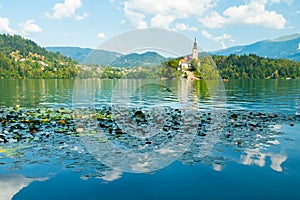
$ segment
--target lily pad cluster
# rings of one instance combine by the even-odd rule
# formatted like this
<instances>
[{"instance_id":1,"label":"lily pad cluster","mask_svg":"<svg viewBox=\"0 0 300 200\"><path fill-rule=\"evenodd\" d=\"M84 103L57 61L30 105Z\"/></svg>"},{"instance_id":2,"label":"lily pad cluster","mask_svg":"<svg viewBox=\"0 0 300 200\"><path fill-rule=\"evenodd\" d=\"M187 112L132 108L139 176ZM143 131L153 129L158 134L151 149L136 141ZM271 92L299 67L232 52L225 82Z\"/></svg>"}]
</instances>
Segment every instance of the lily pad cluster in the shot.
<instances>
[{"instance_id":1,"label":"lily pad cluster","mask_svg":"<svg viewBox=\"0 0 300 200\"><path fill-rule=\"evenodd\" d=\"M97 132L99 131L105 134L106 138L117 145L122 148L129 148L136 151L140 152L144 152L149 151L155 148L159 148L176 136L178 130L182 122L182 118L181 111L177 109L164 108L164 118L160 119L152 117L150 110L145 109L141 109L129 108L128 113L127 123L123 123L121 128L119 120L115 120L116 116L113 118L102 117L97 119L99 123L99 128L97 128ZM96 113L107 113L107 116L111 116L111 112L112 112L110 107L106 107ZM150 126L153 120L162 126L158 129ZM141 129L141 135L132 134L133 132ZM150 134L146 133L151 131L155 133ZM132 126L135 127L131 129L127 126ZM146 135L151 135L148 137L143 137Z\"/></svg>"},{"instance_id":2,"label":"lily pad cluster","mask_svg":"<svg viewBox=\"0 0 300 200\"><path fill-rule=\"evenodd\" d=\"M105 106L91 111L87 109L86 111L60 108L30 108L4 107L0 108L0 167L4 165L7 170L16 170L21 169L23 165L52 163L61 165L65 168L71 169L76 172L82 172L89 173L83 177L98 177L105 176L105 172L112 170L93 157L82 143L81 138L90 135L104 134L105 137L97 137L99 143L111 142L121 148L128 149L139 152L145 152L160 148L165 145L171 142L178 133L183 122L183 115L180 109L176 109L168 107L163 108L165 117L160 130L154 133L149 137L138 137L126 131L124 127L120 127L116 116L110 107ZM209 156L202 157L201 153L201 149L214 129L215 116L208 111L198 111L198 125L193 142L179 160L186 164L204 163L215 165L221 165L230 160L230 156L223 152L229 149L235 152L242 154L245 149L255 149L262 145L269 146L276 145L276 136L284 134L276 130L276 124L286 124L293 126L300 123L300 116L296 114L252 112L246 111L227 111L222 129L215 129L220 131L217 143ZM128 112L128 121L136 126L144 128L156 119L151 118L151 112L146 109L130 108Z\"/></svg>"},{"instance_id":3,"label":"lily pad cluster","mask_svg":"<svg viewBox=\"0 0 300 200\"><path fill-rule=\"evenodd\" d=\"M9 107L11 108L0 108L0 143L9 143L26 142L46 140L53 134L75 134L76 132L74 128L73 116L73 112L71 110L46 108L42 108L30 109L14 107L15 108Z\"/></svg>"}]
</instances>

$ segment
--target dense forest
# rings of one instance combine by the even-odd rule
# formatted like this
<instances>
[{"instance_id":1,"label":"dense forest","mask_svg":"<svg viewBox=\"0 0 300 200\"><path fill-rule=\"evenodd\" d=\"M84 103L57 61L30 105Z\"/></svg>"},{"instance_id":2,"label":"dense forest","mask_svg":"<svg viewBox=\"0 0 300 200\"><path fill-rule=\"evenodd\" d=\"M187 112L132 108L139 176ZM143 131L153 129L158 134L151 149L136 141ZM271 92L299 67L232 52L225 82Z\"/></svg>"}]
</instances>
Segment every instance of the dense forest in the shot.
<instances>
[{"instance_id":1,"label":"dense forest","mask_svg":"<svg viewBox=\"0 0 300 200\"><path fill-rule=\"evenodd\" d=\"M286 59L273 59L260 57L256 55L252 54L248 55L233 55L225 56L214 55L212 56L202 56L200 59L200 66L193 69L196 77L207 79L213 79L218 77L218 73L224 79L266 79L289 78L300 78L300 62L296 62ZM177 58L165 62L165 65L174 68L178 65L178 63L181 58Z\"/></svg>"},{"instance_id":2,"label":"dense forest","mask_svg":"<svg viewBox=\"0 0 300 200\"><path fill-rule=\"evenodd\" d=\"M256 55L251 54L249 55L243 55L239 56L235 55L225 56L212 56L213 59L217 66L220 73L223 78L234 79L257 79L280 78L300 78L300 62L296 62L286 59L272 59L260 57Z\"/></svg>"},{"instance_id":3,"label":"dense forest","mask_svg":"<svg viewBox=\"0 0 300 200\"><path fill-rule=\"evenodd\" d=\"M21 78L28 78L32 79L39 78L73 78L78 74L77 64L75 61L58 53L49 52L42 48L32 41L27 39L22 38L21 36L15 35L2 34L0 37L0 78L12 78L16 79Z\"/></svg>"}]
</instances>

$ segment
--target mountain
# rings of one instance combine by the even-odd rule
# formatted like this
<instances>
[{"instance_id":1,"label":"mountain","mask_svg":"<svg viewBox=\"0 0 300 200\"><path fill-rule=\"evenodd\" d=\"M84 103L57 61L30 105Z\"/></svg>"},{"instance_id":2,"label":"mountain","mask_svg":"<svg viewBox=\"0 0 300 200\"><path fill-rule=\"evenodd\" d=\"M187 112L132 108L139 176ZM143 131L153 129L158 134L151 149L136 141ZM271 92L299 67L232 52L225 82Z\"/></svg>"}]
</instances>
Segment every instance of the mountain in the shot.
<instances>
[{"instance_id":1,"label":"mountain","mask_svg":"<svg viewBox=\"0 0 300 200\"><path fill-rule=\"evenodd\" d=\"M47 50L53 52L58 52L73 59L74 59L80 63L85 64L94 64L107 66L108 65L118 67L123 67L146 66L151 66L160 64L167 59L157 53L153 52L148 52L141 54L134 53L122 56L123 55L115 52L111 52L103 50L94 50L89 48L69 47L46 47Z\"/></svg>"},{"instance_id":2,"label":"mountain","mask_svg":"<svg viewBox=\"0 0 300 200\"><path fill-rule=\"evenodd\" d=\"M103 50L95 50L87 48L71 47L47 47L46 50L53 52L58 52L79 62L83 64L95 64L109 66L125 67L136 66L144 66L157 65L167 60L167 59L162 56L158 54L153 52L149 52L142 54L133 53L128 55L122 55L115 52L111 52ZM273 58L284 58L296 61L300 61L300 33L284 36L271 40L266 40L257 42L252 44L241 46L237 46L212 52L210 54L223 55L227 56L231 54L244 55L255 54L262 57Z\"/></svg>"},{"instance_id":3,"label":"mountain","mask_svg":"<svg viewBox=\"0 0 300 200\"><path fill-rule=\"evenodd\" d=\"M297 34L289 35L285 36L277 38L277 39L260 41L255 43L243 46L238 46L232 47L225 49L212 52L212 54L223 55L227 56L231 54L243 55L244 54L255 54L262 57L275 58L285 58L290 59L296 61L300 61L300 33L295 33Z\"/></svg>"},{"instance_id":4,"label":"mountain","mask_svg":"<svg viewBox=\"0 0 300 200\"><path fill-rule=\"evenodd\" d=\"M77 68L78 63L71 59L58 53L49 52L32 41L24 38L18 35L0 34L0 78L74 78L77 74L78 69Z\"/></svg>"},{"instance_id":5,"label":"mountain","mask_svg":"<svg viewBox=\"0 0 300 200\"><path fill-rule=\"evenodd\" d=\"M96 50L88 48L72 47L46 47L47 50L53 52L58 52L64 55L73 59L82 64L89 64L106 65L104 66L109 65L115 60L121 56L121 54L115 52L111 52L103 50Z\"/></svg>"},{"instance_id":6,"label":"mountain","mask_svg":"<svg viewBox=\"0 0 300 200\"><path fill-rule=\"evenodd\" d=\"M70 61L70 59L58 53L55 53L47 51L46 49L41 47L31 40L27 39L24 38L18 35L0 34L0 53L4 54L5 56L13 58L16 60L19 60L16 57L22 58L20 57L28 57L29 55L38 57L37 55L41 56L45 60L53 61L55 60ZM32 54L38 54L36 55L31 55Z\"/></svg>"},{"instance_id":7,"label":"mountain","mask_svg":"<svg viewBox=\"0 0 300 200\"><path fill-rule=\"evenodd\" d=\"M152 66L159 65L163 62L167 60L168 59L155 52L147 52L142 54L134 53L133 53L123 56L120 57L113 62L112 61L111 66L122 67L127 67L146 66Z\"/></svg>"}]
</instances>

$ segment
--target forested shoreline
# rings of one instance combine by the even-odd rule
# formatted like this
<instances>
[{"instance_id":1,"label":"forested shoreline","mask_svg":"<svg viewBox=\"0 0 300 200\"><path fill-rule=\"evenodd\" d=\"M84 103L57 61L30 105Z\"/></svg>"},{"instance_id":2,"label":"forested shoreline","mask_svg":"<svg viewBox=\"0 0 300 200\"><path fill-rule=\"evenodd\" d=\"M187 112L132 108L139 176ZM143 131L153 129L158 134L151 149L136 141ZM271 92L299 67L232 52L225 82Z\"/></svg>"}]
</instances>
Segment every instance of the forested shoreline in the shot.
<instances>
[{"instance_id":1,"label":"forested shoreline","mask_svg":"<svg viewBox=\"0 0 300 200\"><path fill-rule=\"evenodd\" d=\"M84 78L117 79L121 78L136 79L140 78L155 79L161 78L170 79L184 77L182 73L177 70L179 62L182 57L167 60L160 65L143 67L144 66L134 67L115 67L92 65L82 65L71 59L58 53L49 52L32 41L17 35L2 34L0 37L0 79L61 79ZM199 78L214 79L218 73L224 79L283 79L287 78L296 79L300 78L300 63L286 59L276 59L264 58L253 54L247 55L232 55L227 56L213 55L200 56L200 66L193 69L195 76Z\"/></svg>"}]
</instances>

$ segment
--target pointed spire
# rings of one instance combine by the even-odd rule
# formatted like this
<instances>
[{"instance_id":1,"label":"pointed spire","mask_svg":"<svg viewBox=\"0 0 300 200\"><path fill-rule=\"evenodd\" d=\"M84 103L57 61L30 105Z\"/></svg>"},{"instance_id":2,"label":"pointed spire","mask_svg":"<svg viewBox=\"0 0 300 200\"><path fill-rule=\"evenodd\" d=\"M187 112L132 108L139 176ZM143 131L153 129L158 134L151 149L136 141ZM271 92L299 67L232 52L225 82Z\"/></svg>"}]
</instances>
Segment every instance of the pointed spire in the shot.
<instances>
[{"instance_id":1,"label":"pointed spire","mask_svg":"<svg viewBox=\"0 0 300 200\"><path fill-rule=\"evenodd\" d=\"M197 49L197 43L196 38L195 36L194 45L193 49Z\"/></svg>"},{"instance_id":2,"label":"pointed spire","mask_svg":"<svg viewBox=\"0 0 300 200\"><path fill-rule=\"evenodd\" d=\"M198 50L196 38L195 36L194 44L192 52L192 58L197 60L198 58Z\"/></svg>"}]
</instances>

